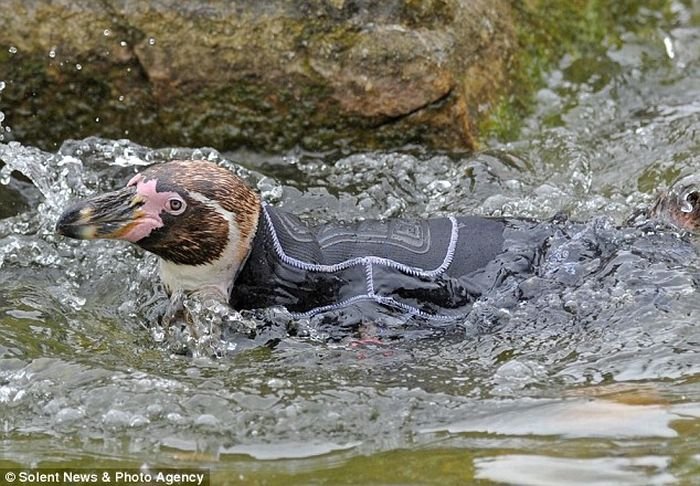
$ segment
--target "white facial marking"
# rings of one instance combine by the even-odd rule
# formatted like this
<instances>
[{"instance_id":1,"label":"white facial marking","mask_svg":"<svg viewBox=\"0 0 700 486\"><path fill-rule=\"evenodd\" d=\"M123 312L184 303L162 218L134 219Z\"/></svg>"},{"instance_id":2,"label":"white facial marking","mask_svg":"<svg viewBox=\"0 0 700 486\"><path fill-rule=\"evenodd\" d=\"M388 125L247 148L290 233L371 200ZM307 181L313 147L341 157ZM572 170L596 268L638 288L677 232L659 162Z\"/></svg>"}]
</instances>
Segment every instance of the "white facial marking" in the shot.
<instances>
[{"instance_id":1,"label":"white facial marking","mask_svg":"<svg viewBox=\"0 0 700 486\"><path fill-rule=\"evenodd\" d=\"M237 271L247 253L241 254L241 236L235 214L225 209L218 203L197 192L190 192L189 197L206 205L223 217L228 222L228 241L220 257L212 262L200 265L190 265L178 264L161 259L160 264L161 278L169 292L174 292L178 290L191 291L198 290L208 287L214 287L226 297L230 294ZM249 248L250 242L243 246Z\"/></svg>"}]
</instances>

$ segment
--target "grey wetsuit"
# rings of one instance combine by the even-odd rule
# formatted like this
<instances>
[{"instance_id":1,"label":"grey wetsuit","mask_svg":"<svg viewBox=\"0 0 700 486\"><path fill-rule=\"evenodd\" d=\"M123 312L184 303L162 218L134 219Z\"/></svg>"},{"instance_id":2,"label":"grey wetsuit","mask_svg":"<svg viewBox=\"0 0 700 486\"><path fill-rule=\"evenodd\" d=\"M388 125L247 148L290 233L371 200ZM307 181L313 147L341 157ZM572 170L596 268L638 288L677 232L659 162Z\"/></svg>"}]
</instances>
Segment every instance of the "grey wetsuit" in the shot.
<instances>
[{"instance_id":1,"label":"grey wetsuit","mask_svg":"<svg viewBox=\"0 0 700 486\"><path fill-rule=\"evenodd\" d=\"M531 273L538 257L538 252L551 232L537 223L478 217L453 217L414 221L407 220L369 221L347 224L306 225L293 215L269 206L263 206L257 231L249 257L236 278L230 301L233 308L246 309L282 305L297 316L308 316L362 302L372 302L425 318L447 320L466 316L477 298L514 275Z\"/></svg>"}]
</instances>

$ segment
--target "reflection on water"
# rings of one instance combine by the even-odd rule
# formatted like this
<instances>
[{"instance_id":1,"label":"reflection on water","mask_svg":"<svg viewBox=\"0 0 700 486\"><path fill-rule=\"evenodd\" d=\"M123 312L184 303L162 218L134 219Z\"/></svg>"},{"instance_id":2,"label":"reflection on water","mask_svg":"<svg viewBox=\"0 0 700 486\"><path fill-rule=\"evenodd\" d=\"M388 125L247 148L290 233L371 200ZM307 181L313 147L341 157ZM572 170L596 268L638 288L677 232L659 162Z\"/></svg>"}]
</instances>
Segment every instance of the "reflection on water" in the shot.
<instances>
[{"instance_id":1,"label":"reflection on water","mask_svg":"<svg viewBox=\"0 0 700 486\"><path fill-rule=\"evenodd\" d=\"M613 226L652 201L657 189L700 169L700 84L700 31L697 8L678 3L677 23L644 37L628 36L622 45L609 47L595 61L565 58L550 75L519 141L492 145L476 155L431 154L418 150L328 156L294 153L279 157L189 149L147 149L128 142L93 139L66 142L55 155L15 143L0 145L0 159L7 164L0 177L0 236L0 422L3 432L0 464L204 465L214 468L218 483L311 481L341 482L464 482L473 477L518 484L639 484L691 483L700 473L698 450L700 351L697 242L657 229L618 230ZM321 320L296 323L298 336L283 339L276 347L247 347L242 339L226 359L190 358L172 354L153 329L165 298L151 257L123 243L70 241L53 235L53 224L69 200L120 186L143 165L174 158L207 158L234 170L263 193L264 198L312 221L455 213L547 218L562 210L589 225L544 264L544 278L530 282L528 299L507 310L486 299L477 304L462 334L361 346L324 340L332 330ZM608 253L577 279L558 263L593 242ZM273 337L283 332L285 316L275 310L234 316L237 324L268 329Z\"/></svg>"},{"instance_id":2,"label":"reflection on water","mask_svg":"<svg viewBox=\"0 0 700 486\"><path fill-rule=\"evenodd\" d=\"M603 400L573 400L563 401L541 400L520 400L516 403L500 402L495 404L488 414L476 413L464 420L424 431L433 432L444 430L451 433L480 432L505 435L551 435L569 438L586 437L630 438L637 437L678 437L677 432L670 427L672 421L700 417L700 405L694 408L682 407L676 412L673 407L658 405L632 405Z\"/></svg>"},{"instance_id":3,"label":"reflection on water","mask_svg":"<svg viewBox=\"0 0 700 486\"><path fill-rule=\"evenodd\" d=\"M557 486L562 484L589 485L655 485L672 484L676 482L674 476L665 471L670 467L670 457L650 456L627 458L612 458L578 459L551 457L535 455L504 455L493 458L479 459L475 460L477 472L475 477L509 484L547 486Z\"/></svg>"}]
</instances>

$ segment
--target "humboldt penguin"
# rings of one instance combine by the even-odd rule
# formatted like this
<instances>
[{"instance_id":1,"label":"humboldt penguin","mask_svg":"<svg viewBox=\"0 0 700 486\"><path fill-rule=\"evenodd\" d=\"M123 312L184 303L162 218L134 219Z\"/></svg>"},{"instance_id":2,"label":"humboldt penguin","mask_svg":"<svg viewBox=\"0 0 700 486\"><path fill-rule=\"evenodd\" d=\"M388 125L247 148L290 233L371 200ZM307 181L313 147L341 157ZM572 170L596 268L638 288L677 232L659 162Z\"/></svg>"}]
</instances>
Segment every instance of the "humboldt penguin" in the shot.
<instances>
[{"instance_id":1,"label":"humboldt penguin","mask_svg":"<svg viewBox=\"0 0 700 486\"><path fill-rule=\"evenodd\" d=\"M161 278L168 293L212 289L235 309L248 309L282 305L296 316L304 317L353 305L377 305L430 320L449 320L466 316L477 298L499 286L517 286L525 277L535 275L551 240L557 236L557 221L540 222L517 219L468 216L450 216L424 220L397 219L309 225L292 214L262 202L260 196L234 173L209 161L173 161L153 166L133 177L124 188L75 203L62 214L55 229L64 236L81 239L118 239L130 242L159 257ZM695 229L700 211L697 191L687 190L682 194L664 194L653 208L652 214L685 229Z\"/></svg>"}]
</instances>

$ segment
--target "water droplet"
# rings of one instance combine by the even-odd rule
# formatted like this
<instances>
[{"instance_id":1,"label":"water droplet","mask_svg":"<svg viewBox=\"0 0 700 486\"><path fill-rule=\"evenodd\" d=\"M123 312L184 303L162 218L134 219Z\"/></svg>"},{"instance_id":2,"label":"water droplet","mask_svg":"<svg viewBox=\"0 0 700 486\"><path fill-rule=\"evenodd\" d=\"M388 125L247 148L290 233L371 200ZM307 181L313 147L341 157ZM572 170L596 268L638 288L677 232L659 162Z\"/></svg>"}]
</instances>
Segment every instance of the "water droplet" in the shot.
<instances>
[{"instance_id":1,"label":"water droplet","mask_svg":"<svg viewBox=\"0 0 700 486\"><path fill-rule=\"evenodd\" d=\"M666 36L667 37L664 37L663 41L667 56L671 59L675 59L675 52L672 39L670 37Z\"/></svg>"},{"instance_id":2,"label":"water droplet","mask_svg":"<svg viewBox=\"0 0 700 486\"><path fill-rule=\"evenodd\" d=\"M82 70L82 65L80 64L76 64L75 67L77 71L78 69L78 71Z\"/></svg>"},{"instance_id":3,"label":"water droplet","mask_svg":"<svg viewBox=\"0 0 700 486\"><path fill-rule=\"evenodd\" d=\"M100 122L100 118L98 117L96 117L95 120L96 123L99 123Z\"/></svg>"},{"instance_id":4,"label":"water droplet","mask_svg":"<svg viewBox=\"0 0 700 486\"><path fill-rule=\"evenodd\" d=\"M48 56L52 59L56 57L56 53L55 48L53 48L49 51Z\"/></svg>"},{"instance_id":5,"label":"water droplet","mask_svg":"<svg viewBox=\"0 0 700 486\"><path fill-rule=\"evenodd\" d=\"M0 81L0 92L3 91L6 86L6 83L4 81Z\"/></svg>"},{"instance_id":6,"label":"water droplet","mask_svg":"<svg viewBox=\"0 0 700 486\"><path fill-rule=\"evenodd\" d=\"M122 102L124 101L125 97L122 95L121 94L118 98L119 101Z\"/></svg>"},{"instance_id":7,"label":"water droplet","mask_svg":"<svg viewBox=\"0 0 700 486\"><path fill-rule=\"evenodd\" d=\"M5 185L9 184L10 180L10 176L12 171L12 169L8 164L1 169L0 170L0 184Z\"/></svg>"},{"instance_id":8,"label":"water droplet","mask_svg":"<svg viewBox=\"0 0 700 486\"><path fill-rule=\"evenodd\" d=\"M11 132L11 128L8 126L6 126L5 129L6 132L9 133Z\"/></svg>"},{"instance_id":9,"label":"water droplet","mask_svg":"<svg viewBox=\"0 0 700 486\"><path fill-rule=\"evenodd\" d=\"M148 39L148 44L152 46L156 44L156 39L152 37Z\"/></svg>"},{"instance_id":10,"label":"water droplet","mask_svg":"<svg viewBox=\"0 0 700 486\"><path fill-rule=\"evenodd\" d=\"M104 37L105 35L106 37L111 35L112 33L110 29L104 29L103 33Z\"/></svg>"},{"instance_id":11,"label":"water droplet","mask_svg":"<svg viewBox=\"0 0 700 486\"><path fill-rule=\"evenodd\" d=\"M121 42L120 40L120 45L121 47L125 47L127 46L127 42L123 40Z\"/></svg>"},{"instance_id":12,"label":"water droplet","mask_svg":"<svg viewBox=\"0 0 700 486\"><path fill-rule=\"evenodd\" d=\"M16 54L18 50L17 49L15 46L10 46L8 50L8 52L12 54Z\"/></svg>"},{"instance_id":13,"label":"water droplet","mask_svg":"<svg viewBox=\"0 0 700 486\"><path fill-rule=\"evenodd\" d=\"M0 111L0 124L4 121L5 117L4 113Z\"/></svg>"}]
</instances>

